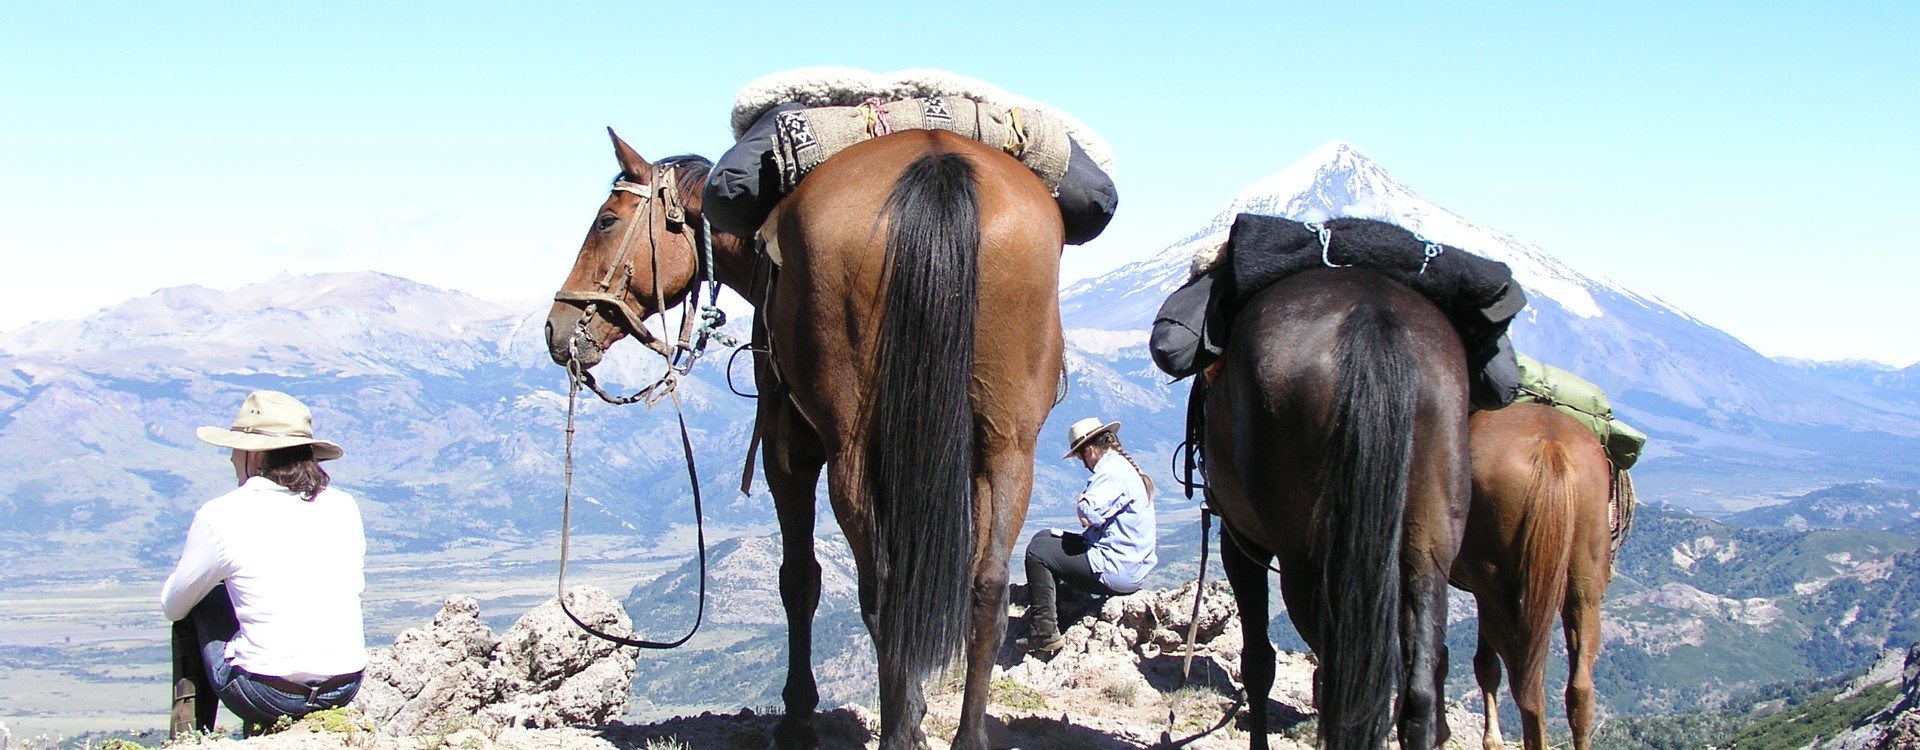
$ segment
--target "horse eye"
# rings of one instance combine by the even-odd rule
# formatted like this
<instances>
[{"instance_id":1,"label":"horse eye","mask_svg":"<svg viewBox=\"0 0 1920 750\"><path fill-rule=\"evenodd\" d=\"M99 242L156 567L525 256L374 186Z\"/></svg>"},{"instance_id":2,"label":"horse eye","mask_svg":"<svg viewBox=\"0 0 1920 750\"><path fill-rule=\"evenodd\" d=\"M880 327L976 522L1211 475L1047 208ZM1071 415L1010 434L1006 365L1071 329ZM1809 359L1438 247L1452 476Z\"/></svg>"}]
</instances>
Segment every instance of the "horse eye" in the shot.
<instances>
[{"instance_id":1,"label":"horse eye","mask_svg":"<svg viewBox=\"0 0 1920 750\"><path fill-rule=\"evenodd\" d=\"M605 214L600 217L596 224L598 230L605 231L612 228L619 220L618 216L611 214Z\"/></svg>"}]
</instances>

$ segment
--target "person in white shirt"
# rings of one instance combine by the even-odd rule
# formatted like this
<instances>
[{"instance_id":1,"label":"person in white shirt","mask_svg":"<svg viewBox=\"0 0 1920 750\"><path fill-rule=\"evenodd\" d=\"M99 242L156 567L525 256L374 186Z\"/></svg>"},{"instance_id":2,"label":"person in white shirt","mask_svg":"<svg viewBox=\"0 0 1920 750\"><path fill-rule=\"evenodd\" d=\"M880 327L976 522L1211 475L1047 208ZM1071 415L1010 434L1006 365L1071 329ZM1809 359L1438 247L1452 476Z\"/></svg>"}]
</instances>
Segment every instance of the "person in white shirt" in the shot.
<instances>
[{"instance_id":1,"label":"person in white shirt","mask_svg":"<svg viewBox=\"0 0 1920 750\"><path fill-rule=\"evenodd\" d=\"M1028 636L1016 640L1017 646L1029 652L1054 653L1064 644L1058 625L1056 579L1081 591L1107 596L1124 595L1138 591L1157 563L1157 523L1152 505L1153 483L1122 448L1118 436L1120 424L1089 417L1069 427L1069 450L1062 458L1077 458L1093 473L1076 502L1076 515L1084 530L1078 534L1051 529L1034 534L1024 555L1030 603L1027 613Z\"/></svg>"},{"instance_id":2,"label":"person in white shirt","mask_svg":"<svg viewBox=\"0 0 1920 750\"><path fill-rule=\"evenodd\" d=\"M201 427L196 434L202 441L229 449L239 488L205 503L194 515L179 562L164 584L160 597L164 615L174 622L174 699L171 728L174 737L193 730L211 731L220 702L246 723L249 735L283 718L346 705L357 694L366 663L361 596L364 589L365 537L355 498L334 487L320 463L344 455L339 446L313 437L310 409L289 394L262 390L248 395L230 429Z\"/></svg>"}]
</instances>

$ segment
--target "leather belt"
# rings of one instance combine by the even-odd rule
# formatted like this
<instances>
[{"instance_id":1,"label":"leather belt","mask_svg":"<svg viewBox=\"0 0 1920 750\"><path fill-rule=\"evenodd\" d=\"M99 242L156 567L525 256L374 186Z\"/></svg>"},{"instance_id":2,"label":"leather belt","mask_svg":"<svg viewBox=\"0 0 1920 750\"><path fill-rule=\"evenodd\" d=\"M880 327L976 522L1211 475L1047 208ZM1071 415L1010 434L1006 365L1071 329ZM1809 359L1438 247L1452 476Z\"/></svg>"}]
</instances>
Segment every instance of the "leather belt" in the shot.
<instances>
[{"instance_id":1,"label":"leather belt","mask_svg":"<svg viewBox=\"0 0 1920 750\"><path fill-rule=\"evenodd\" d=\"M261 675L247 672L245 673L255 681L282 692L291 695L304 695L310 699L318 694L335 689L362 678L364 672L356 672L333 677L315 684L302 683L275 676Z\"/></svg>"}]
</instances>

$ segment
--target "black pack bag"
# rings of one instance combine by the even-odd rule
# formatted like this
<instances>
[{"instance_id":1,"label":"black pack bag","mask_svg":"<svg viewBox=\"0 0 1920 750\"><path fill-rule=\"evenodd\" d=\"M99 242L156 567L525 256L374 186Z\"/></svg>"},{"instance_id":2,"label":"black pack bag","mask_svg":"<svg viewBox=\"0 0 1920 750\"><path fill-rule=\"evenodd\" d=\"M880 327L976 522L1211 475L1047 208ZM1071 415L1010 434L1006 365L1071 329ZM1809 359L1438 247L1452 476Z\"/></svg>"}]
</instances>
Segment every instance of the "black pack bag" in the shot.
<instances>
[{"instance_id":1,"label":"black pack bag","mask_svg":"<svg viewBox=\"0 0 1920 750\"><path fill-rule=\"evenodd\" d=\"M1169 296L1162 304L1153 323L1149 343L1151 357L1158 368L1177 379L1188 377L1203 370L1217 360L1222 351L1217 340L1207 334L1216 273L1209 273L1192 279Z\"/></svg>"},{"instance_id":2,"label":"black pack bag","mask_svg":"<svg viewBox=\"0 0 1920 750\"><path fill-rule=\"evenodd\" d=\"M1470 383L1470 403L1474 410L1495 410L1511 404L1519 394L1521 383L1521 374L1515 351L1508 335L1502 333L1490 348L1467 352L1468 364L1472 371Z\"/></svg>"}]
</instances>

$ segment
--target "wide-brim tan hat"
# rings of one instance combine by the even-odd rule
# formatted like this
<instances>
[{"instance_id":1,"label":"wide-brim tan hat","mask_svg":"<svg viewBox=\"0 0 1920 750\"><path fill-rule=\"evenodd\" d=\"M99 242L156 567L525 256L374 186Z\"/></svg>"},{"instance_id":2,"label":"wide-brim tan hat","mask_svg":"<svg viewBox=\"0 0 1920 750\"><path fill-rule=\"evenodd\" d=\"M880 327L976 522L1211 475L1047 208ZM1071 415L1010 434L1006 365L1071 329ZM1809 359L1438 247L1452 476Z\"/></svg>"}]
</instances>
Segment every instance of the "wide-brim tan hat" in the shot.
<instances>
[{"instance_id":1,"label":"wide-brim tan hat","mask_svg":"<svg viewBox=\"0 0 1920 750\"><path fill-rule=\"evenodd\" d=\"M196 436L203 441L216 446L249 451L265 451L306 445L311 446L315 460L332 460L343 456L343 450L333 443L313 437L311 410L291 395L275 391L261 390L248 395L230 429L206 426L197 429Z\"/></svg>"},{"instance_id":2,"label":"wide-brim tan hat","mask_svg":"<svg viewBox=\"0 0 1920 750\"><path fill-rule=\"evenodd\" d=\"M1100 434L1118 430L1122 424L1118 421L1104 422L1099 417L1089 417L1080 420L1069 427L1068 435L1070 448L1061 458L1071 458L1089 441Z\"/></svg>"}]
</instances>

